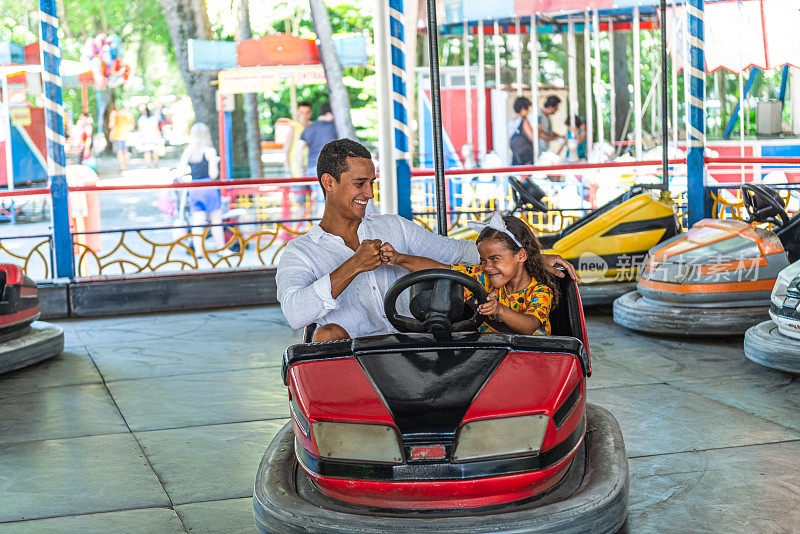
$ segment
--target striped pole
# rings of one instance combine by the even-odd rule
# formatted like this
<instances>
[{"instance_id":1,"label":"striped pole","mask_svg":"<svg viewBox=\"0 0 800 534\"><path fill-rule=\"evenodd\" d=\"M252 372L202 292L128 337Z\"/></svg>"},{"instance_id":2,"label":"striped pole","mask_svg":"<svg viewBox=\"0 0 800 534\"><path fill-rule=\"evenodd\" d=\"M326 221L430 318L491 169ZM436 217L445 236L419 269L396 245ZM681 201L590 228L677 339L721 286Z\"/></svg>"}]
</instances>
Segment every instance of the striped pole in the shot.
<instances>
[{"instance_id":1,"label":"striped pole","mask_svg":"<svg viewBox=\"0 0 800 534\"><path fill-rule=\"evenodd\" d=\"M390 0L389 7L390 34L391 46L394 135L396 174L397 213L406 218L411 219L411 175L409 145L409 132L407 112L406 84L405 37L403 6L403 0Z\"/></svg>"},{"instance_id":2,"label":"striped pole","mask_svg":"<svg viewBox=\"0 0 800 534\"><path fill-rule=\"evenodd\" d=\"M688 0L686 7L688 12L689 30L689 51L690 57L689 74L690 90L689 101L690 113L688 126L689 148L687 156L688 184L688 221L691 226L701 219L710 215L710 208L705 200L704 178L705 114L705 69L704 46L704 0Z\"/></svg>"},{"instance_id":3,"label":"striped pole","mask_svg":"<svg viewBox=\"0 0 800 534\"><path fill-rule=\"evenodd\" d=\"M40 36L40 50L43 69L45 121L46 127L47 166L52 202L54 276L60 278L71 278L73 274L73 263L72 240L69 228L68 189L65 172L64 130L62 98L62 83L60 75L61 52L58 41L58 24L56 0L39 0Z\"/></svg>"}]
</instances>

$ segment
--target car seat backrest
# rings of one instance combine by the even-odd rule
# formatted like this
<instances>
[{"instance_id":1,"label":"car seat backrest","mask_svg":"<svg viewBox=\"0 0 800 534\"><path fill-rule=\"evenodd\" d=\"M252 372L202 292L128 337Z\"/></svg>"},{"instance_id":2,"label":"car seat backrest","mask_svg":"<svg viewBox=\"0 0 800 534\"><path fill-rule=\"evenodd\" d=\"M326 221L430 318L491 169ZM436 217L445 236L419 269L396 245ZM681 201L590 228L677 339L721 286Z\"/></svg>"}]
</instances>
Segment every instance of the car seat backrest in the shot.
<instances>
[{"instance_id":1,"label":"car seat backrest","mask_svg":"<svg viewBox=\"0 0 800 534\"><path fill-rule=\"evenodd\" d=\"M574 337L585 343L587 342L583 337L583 333L581 317L582 311L579 303L577 286L576 282L566 276L557 279L557 286L559 290L559 298L556 306L552 308L550 314L551 334L555 336L567 336Z\"/></svg>"}]
</instances>

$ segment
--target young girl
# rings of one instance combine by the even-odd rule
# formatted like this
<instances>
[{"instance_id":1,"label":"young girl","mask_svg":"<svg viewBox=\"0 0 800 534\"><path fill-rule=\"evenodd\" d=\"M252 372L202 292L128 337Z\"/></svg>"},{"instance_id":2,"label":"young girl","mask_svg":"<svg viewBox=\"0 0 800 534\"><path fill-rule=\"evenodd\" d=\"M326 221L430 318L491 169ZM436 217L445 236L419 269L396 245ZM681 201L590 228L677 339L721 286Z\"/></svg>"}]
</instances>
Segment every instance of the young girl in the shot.
<instances>
[{"instance_id":1,"label":"young girl","mask_svg":"<svg viewBox=\"0 0 800 534\"><path fill-rule=\"evenodd\" d=\"M402 266L412 271L430 268L449 268L466 274L479 281L489 294L489 300L478 307L480 313L503 323L516 333L528 335L538 334L549 335L551 331L548 313L557 300L557 288L553 277L544 264L539 243L525 222L513 216L503 216L495 211L488 224L475 222L469 224L479 232L477 244L482 264L474 266L459 264L444 265L431 259L398 253L386 242L381 248L381 258L384 263ZM479 329L483 332L498 332L489 325L485 324Z\"/></svg>"}]
</instances>

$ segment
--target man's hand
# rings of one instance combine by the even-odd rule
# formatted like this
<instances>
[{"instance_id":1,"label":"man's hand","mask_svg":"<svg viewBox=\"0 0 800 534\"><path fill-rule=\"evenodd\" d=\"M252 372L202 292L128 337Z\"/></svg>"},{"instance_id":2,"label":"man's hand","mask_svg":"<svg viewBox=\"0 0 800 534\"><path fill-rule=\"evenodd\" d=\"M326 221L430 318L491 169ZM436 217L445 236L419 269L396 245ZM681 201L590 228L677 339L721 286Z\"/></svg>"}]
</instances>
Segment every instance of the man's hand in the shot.
<instances>
[{"instance_id":1,"label":"man's hand","mask_svg":"<svg viewBox=\"0 0 800 534\"><path fill-rule=\"evenodd\" d=\"M497 293L498 292L494 291L489 294L486 302L479 305L477 309L479 313L485 316L490 316L498 314L500 310L500 305L497 299Z\"/></svg>"},{"instance_id":2,"label":"man's hand","mask_svg":"<svg viewBox=\"0 0 800 534\"><path fill-rule=\"evenodd\" d=\"M551 273L560 278L564 276L563 272L562 272L555 267L562 267L574 281L579 281L577 274L572 264L565 260L561 256L554 254L542 254L544 261Z\"/></svg>"},{"instance_id":3,"label":"man's hand","mask_svg":"<svg viewBox=\"0 0 800 534\"><path fill-rule=\"evenodd\" d=\"M381 265L381 254L380 252L381 240L376 239L374 240L364 240L356 250L352 260L361 272L371 271Z\"/></svg>"},{"instance_id":4,"label":"man's hand","mask_svg":"<svg viewBox=\"0 0 800 534\"><path fill-rule=\"evenodd\" d=\"M381 245L379 249L381 261L389 265L396 265L402 255L394 249L390 243L386 242Z\"/></svg>"}]
</instances>

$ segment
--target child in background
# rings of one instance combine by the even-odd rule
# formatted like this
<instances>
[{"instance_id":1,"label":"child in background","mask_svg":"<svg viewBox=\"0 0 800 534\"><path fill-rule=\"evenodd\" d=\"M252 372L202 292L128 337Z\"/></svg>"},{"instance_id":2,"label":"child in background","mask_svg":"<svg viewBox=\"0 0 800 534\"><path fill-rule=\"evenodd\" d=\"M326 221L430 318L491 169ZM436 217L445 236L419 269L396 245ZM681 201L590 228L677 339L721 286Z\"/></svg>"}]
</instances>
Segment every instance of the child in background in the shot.
<instances>
[{"instance_id":1,"label":"child in background","mask_svg":"<svg viewBox=\"0 0 800 534\"><path fill-rule=\"evenodd\" d=\"M526 223L513 216L503 216L495 211L488 224L472 221L470 225L479 232L477 244L482 264L474 266L459 264L444 265L431 259L399 253L388 243L381 245L381 258L384 263L401 266L412 271L431 268L449 268L466 274L480 282L489 294L489 300L478 307L480 313L503 323L516 333L527 335L549 335L551 331L549 313L557 298L557 288L553 277L546 267L542 257L540 244ZM483 332L498 332L495 328L485 324L479 329Z\"/></svg>"}]
</instances>

